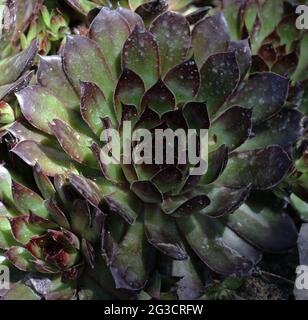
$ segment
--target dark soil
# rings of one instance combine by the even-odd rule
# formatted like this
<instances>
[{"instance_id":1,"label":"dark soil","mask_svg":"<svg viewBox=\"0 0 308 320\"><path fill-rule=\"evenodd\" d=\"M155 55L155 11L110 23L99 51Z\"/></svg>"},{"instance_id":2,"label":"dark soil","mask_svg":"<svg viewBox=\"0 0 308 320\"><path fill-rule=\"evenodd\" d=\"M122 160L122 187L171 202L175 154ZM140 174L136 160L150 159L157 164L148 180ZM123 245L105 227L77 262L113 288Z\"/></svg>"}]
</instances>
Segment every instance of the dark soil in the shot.
<instances>
[{"instance_id":1,"label":"dark soil","mask_svg":"<svg viewBox=\"0 0 308 320\"><path fill-rule=\"evenodd\" d=\"M295 270L298 265L298 253L296 248L282 255L265 255L262 261L258 266L252 277L248 278L247 280L238 292L238 296L246 300L294 300L293 291L294 284L296 273L295 275Z\"/></svg>"}]
</instances>

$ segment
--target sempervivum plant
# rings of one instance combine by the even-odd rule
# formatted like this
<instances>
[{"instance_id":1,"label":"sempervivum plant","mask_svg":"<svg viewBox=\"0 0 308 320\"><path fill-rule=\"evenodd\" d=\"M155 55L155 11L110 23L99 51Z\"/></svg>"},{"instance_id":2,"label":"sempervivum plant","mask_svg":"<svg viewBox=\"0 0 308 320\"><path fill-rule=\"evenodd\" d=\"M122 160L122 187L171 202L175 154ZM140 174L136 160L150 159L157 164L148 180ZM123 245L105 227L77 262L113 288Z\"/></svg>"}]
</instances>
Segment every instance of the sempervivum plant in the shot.
<instances>
[{"instance_id":1,"label":"sempervivum plant","mask_svg":"<svg viewBox=\"0 0 308 320\"><path fill-rule=\"evenodd\" d=\"M2 187L2 246L6 263L22 271L31 272L25 280L7 293L7 297L18 296L18 287L25 291L25 286L40 297L81 298L132 297L162 298L167 293L170 298L193 299L202 296L208 276L248 276L261 258L262 251L279 253L294 246L297 236L293 222L283 210L268 206L265 195L260 202L260 192L271 190L286 176L292 165L291 147L303 133L303 113L284 107L288 92L289 79L270 72L248 74L251 64L251 53L248 40L231 41L229 27L222 13L201 20L191 27L186 18L178 13L168 11L160 15L146 28L140 16L128 9L120 8L113 10L102 8L91 24L88 37L72 36L68 38L61 55L41 58L36 85L29 86L17 94L24 120L17 121L9 129L14 148L10 151L35 169L36 183L44 199L15 181L10 188L10 176L3 166L1 175ZM105 164L105 145L100 139L104 129L117 129L122 135L124 121L130 121L133 129L149 129L154 138L154 130L196 129L209 129L209 148L208 171L200 176L190 175L190 165L179 163L165 165L135 163ZM69 295L55 294L68 286L72 289ZM204 141L200 135L198 151Z\"/></svg>"}]
</instances>

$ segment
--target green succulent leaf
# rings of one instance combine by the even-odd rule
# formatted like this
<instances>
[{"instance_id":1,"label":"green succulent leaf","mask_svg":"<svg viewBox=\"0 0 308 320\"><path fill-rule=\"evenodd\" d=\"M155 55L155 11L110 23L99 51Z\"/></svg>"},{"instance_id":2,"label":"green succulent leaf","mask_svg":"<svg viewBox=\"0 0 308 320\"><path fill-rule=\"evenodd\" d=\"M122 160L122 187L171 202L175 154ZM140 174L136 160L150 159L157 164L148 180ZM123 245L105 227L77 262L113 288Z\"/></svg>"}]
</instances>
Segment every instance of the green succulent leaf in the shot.
<instances>
[{"instance_id":1,"label":"green succulent leaf","mask_svg":"<svg viewBox=\"0 0 308 320\"><path fill-rule=\"evenodd\" d=\"M190 29L188 21L180 14L173 12L166 12L158 17L153 23L150 29L150 31L154 36L158 44L160 54L161 62L161 73L164 77L168 71L172 69L186 60L187 54L191 44Z\"/></svg>"},{"instance_id":2,"label":"green succulent leaf","mask_svg":"<svg viewBox=\"0 0 308 320\"><path fill-rule=\"evenodd\" d=\"M222 12L218 14L213 16L207 17L196 24L192 32L192 46L194 50L194 55L199 68L201 68L209 57L213 54L225 51L230 40L230 31L226 20Z\"/></svg>"},{"instance_id":3,"label":"green succulent leaf","mask_svg":"<svg viewBox=\"0 0 308 320\"><path fill-rule=\"evenodd\" d=\"M245 82L240 85L235 95L228 101L228 105L239 105L246 108L252 109L252 119L254 123L259 123L277 113L282 107L286 99L288 91L288 80L285 78L273 73L264 72L254 74Z\"/></svg>"},{"instance_id":4,"label":"green succulent leaf","mask_svg":"<svg viewBox=\"0 0 308 320\"><path fill-rule=\"evenodd\" d=\"M287 153L279 146L272 146L262 149L240 152L234 152L230 155L227 167L219 180L225 186L237 188L246 186L252 184L253 189L267 189L271 188L280 182L287 172L292 163Z\"/></svg>"}]
</instances>

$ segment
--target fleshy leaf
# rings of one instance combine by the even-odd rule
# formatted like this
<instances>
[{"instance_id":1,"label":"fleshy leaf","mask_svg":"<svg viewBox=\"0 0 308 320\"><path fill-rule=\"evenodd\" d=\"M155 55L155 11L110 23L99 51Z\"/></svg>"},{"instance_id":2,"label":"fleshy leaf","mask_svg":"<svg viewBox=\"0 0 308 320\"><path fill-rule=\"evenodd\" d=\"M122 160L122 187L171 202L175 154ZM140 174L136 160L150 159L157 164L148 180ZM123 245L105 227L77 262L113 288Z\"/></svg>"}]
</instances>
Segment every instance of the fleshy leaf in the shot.
<instances>
[{"instance_id":1,"label":"fleshy leaf","mask_svg":"<svg viewBox=\"0 0 308 320\"><path fill-rule=\"evenodd\" d=\"M156 248L168 256L176 260L184 260L188 258L187 254L183 246L180 236L178 232L177 227L173 220L162 212L157 206L147 206L145 213L145 219L144 223L145 231L148 241Z\"/></svg>"},{"instance_id":2,"label":"fleshy leaf","mask_svg":"<svg viewBox=\"0 0 308 320\"><path fill-rule=\"evenodd\" d=\"M164 199L162 206L162 210L167 214L177 218L188 216L200 211L210 204L209 198L204 194L197 194L193 195L185 196L180 196L169 198Z\"/></svg>"},{"instance_id":3,"label":"fleshy leaf","mask_svg":"<svg viewBox=\"0 0 308 320\"><path fill-rule=\"evenodd\" d=\"M114 80L118 78L120 73L120 57L123 46L125 42L130 34L130 29L126 19L121 16L121 14L114 10L110 10L108 7L103 7L93 21L90 28L89 34L91 39L93 39L99 46L113 75Z\"/></svg>"},{"instance_id":4,"label":"fleshy leaf","mask_svg":"<svg viewBox=\"0 0 308 320\"><path fill-rule=\"evenodd\" d=\"M3 86L0 87L0 100L13 93L15 93L21 90L27 86L32 79L33 75L34 75L34 71L31 71L27 72L23 75L17 80L13 83Z\"/></svg>"},{"instance_id":5,"label":"fleshy leaf","mask_svg":"<svg viewBox=\"0 0 308 320\"><path fill-rule=\"evenodd\" d=\"M209 159L208 170L206 174L201 178L200 185L210 184L211 183L215 181L222 173L225 168L226 165L228 160L228 149L224 144L217 149L216 150L209 153Z\"/></svg>"},{"instance_id":6,"label":"fleshy leaf","mask_svg":"<svg viewBox=\"0 0 308 320\"><path fill-rule=\"evenodd\" d=\"M200 83L200 75L194 58L192 58L176 66L167 73L164 81L171 90L175 96L178 104L186 102L193 99L196 95L199 89Z\"/></svg>"},{"instance_id":7,"label":"fleshy leaf","mask_svg":"<svg viewBox=\"0 0 308 320\"><path fill-rule=\"evenodd\" d=\"M145 286L151 266L151 253L152 251L145 238L143 223L140 221L136 221L134 225L130 226L123 240L119 246L119 248L114 260L111 265L111 269L117 288L121 288L131 290L141 290Z\"/></svg>"},{"instance_id":8,"label":"fleshy leaf","mask_svg":"<svg viewBox=\"0 0 308 320\"><path fill-rule=\"evenodd\" d=\"M74 160L79 163L90 167L98 170L98 166L96 160L91 151L90 148L93 142L92 139L82 134L77 132L65 122L59 119L53 119L50 123L50 127L58 140L63 150Z\"/></svg>"},{"instance_id":9,"label":"fleshy leaf","mask_svg":"<svg viewBox=\"0 0 308 320\"><path fill-rule=\"evenodd\" d=\"M269 145L279 145L285 148L287 148L291 146L302 136L304 128L304 115L296 110L283 109L280 113L255 128L254 129L254 136L246 141L237 151L242 151L263 148Z\"/></svg>"},{"instance_id":10,"label":"fleshy leaf","mask_svg":"<svg viewBox=\"0 0 308 320\"><path fill-rule=\"evenodd\" d=\"M228 103L228 105L239 105L242 107L248 108L253 110L252 119L254 123L258 123L268 118L279 111L282 107L287 97L288 91L288 79L275 74L267 72L254 74L245 82L240 85L236 93Z\"/></svg>"},{"instance_id":11,"label":"fleshy leaf","mask_svg":"<svg viewBox=\"0 0 308 320\"><path fill-rule=\"evenodd\" d=\"M122 108L122 104L135 106L140 113L140 108L141 100L145 90L144 84L141 78L137 74L130 70L126 69L122 72L116 88L114 97L115 103L115 108L118 119L123 115L121 114Z\"/></svg>"},{"instance_id":12,"label":"fleshy leaf","mask_svg":"<svg viewBox=\"0 0 308 320\"><path fill-rule=\"evenodd\" d=\"M71 124L79 122L76 115L71 111L67 107L62 101L45 88L38 86L29 86L16 94L23 114L26 119L35 127L49 134L54 134L49 126L49 122L53 119L60 119L67 122Z\"/></svg>"},{"instance_id":13,"label":"fleshy leaf","mask_svg":"<svg viewBox=\"0 0 308 320\"><path fill-rule=\"evenodd\" d=\"M221 224L218 220L199 215L194 215L186 218L178 219L177 222L181 231L185 236L189 244L202 261L211 269L218 273L225 275L233 275L242 276L250 274L251 271L255 263L259 262L261 256L258 251L257 251L236 235L233 231Z\"/></svg>"},{"instance_id":14,"label":"fleshy leaf","mask_svg":"<svg viewBox=\"0 0 308 320\"><path fill-rule=\"evenodd\" d=\"M159 53L158 45L153 35L149 32L145 30L140 29L139 27L135 27L134 31L129 37L124 45L122 56L122 70L127 69L131 70L140 76L144 82L146 89L148 89L154 85L158 81L160 72L160 68Z\"/></svg>"},{"instance_id":15,"label":"fleshy leaf","mask_svg":"<svg viewBox=\"0 0 308 320\"><path fill-rule=\"evenodd\" d=\"M208 129L210 125L209 115L208 114L207 110L207 106L205 103L193 102L189 102L184 106L183 111L183 115L186 121L188 128L197 130Z\"/></svg>"},{"instance_id":16,"label":"fleshy leaf","mask_svg":"<svg viewBox=\"0 0 308 320\"><path fill-rule=\"evenodd\" d=\"M104 128L102 121L102 118L109 117L113 126L116 126L116 122L117 123L113 109L109 106L102 91L95 83L89 82L81 82L80 86L81 92L81 113L84 120L89 126L96 135L99 136Z\"/></svg>"},{"instance_id":17,"label":"fleshy leaf","mask_svg":"<svg viewBox=\"0 0 308 320\"><path fill-rule=\"evenodd\" d=\"M228 217L223 218L223 221L232 229L244 239L255 246L259 248L263 251L275 253L280 253L289 249L295 246L297 238L297 230L291 218L286 213L278 212L260 204L255 208L248 203L241 206L238 210Z\"/></svg>"},{"instance_id":18,"label":"fleshy leaf","mask_svg":"<svg viewBox=\"0 0 308 320\"><path fill-rule=\"evenodd\" d=\"M143 95L141 106L142 104L142 110L145 110L147 106L161 117L166 113L173 110L175 107L175 98L173 94L168 88L162 80L160 80Z\"/></svg>"},{"instance_id":19,"label":"fleshy leaf","mask_svg":"<svg viewBox=\"0 0 308 320\"><path fill-rule=\"evenodd\" d=\"M29 47L29 48L18 54L12 57L2 60L0 66L0 86L14 82L26 71L31 67L36 55L38 50L37 46L36 41L33 41Z\"/></svg>"},{"instance_id":20,"label":"fleshy leaf","mask_svg":"<svg viewBox=\"0 0 308 320\"><path fill-rule=\"evenodd\" d=\"M201 68L210 55L220 52L224 52L230 39L230 33L228 25L223 13L219 13L219 14L205 18L196 24L192 32L192 44L194 51L194 55L199 68Z\"/></svg>"},{"instance_id":21,"label":"fleshy leaf","mask_svg":"<svg viewBox=\"0 0 308 320\"><path fill-rule=\"evenodd\" d=\"M57 174L64 174L68 169L72 170L74 168L72 162L66 155L66 154L56 149L47 146L41 145L33 141L21 141L14 149L10 150L17 155L22 159L29 165L33 167L38 164L43 172L48 176L54 176Z\"/></svg>"},{"instance_id":22,"label":"fleshy leaf","mask_svg":"<svg viewBox=\"0 0 308 320\"><path fill-rule=\"evenodd\" d=\"M40 62L37 76L38 82L41 86L46 88L51 91L66 103L66 105L72 109L78 110L79 106L79 98L78 96L72 87L64 72L62 65L62 58L59 56L50 56L46 57L40 57Z\"/></svg>"},{"instance_id":23,"label":"fleshy leaf","mask_svg":"<svg viewBox=\"0 0 308 320\"><path fill-rule=\"evenodd\" d=\"M135 12L140 16L141 16L144 22L146 27L148 27L155 18L160 15L167 10L168 6L165 0L151 0L137 7Z\"/></svg>"},{"instance_id":24,"label":"fleshy leaf","mask_svg":"<svg viewBox=\"0 0 308 320\"><path fill-rule=\"evenodd\" d=\"M14 238L11 231L11 226L9 221L7 217L0 215L0 249L8 249L13 246L18 245L18 244Z\"/></svg>"},{"instance_id":25,"label":"fleshy leaf","mask_svg":"<svg viewBox=\"0 0 308 320\"><path fill-rule=\"evenodd\" d=\"M252 63L251 52L249 45L248 39L244 39L246 40L231 41L229 44L228 51L233 52L235 52L236 59L240 70L241 78L244 78L250 68Z\"/></svg>"},{"instance_id":26,"label":"fleshy leaf","mask_svg":"<svg viewBox=\"0 0 308 320\"><path fill-rule=\"evenodd\" d=\"M150 29L151 32L154 36L158 44L160 53L161 63L161 71L162 77L170 70L177 65L181 64L186 58L189 49L191 44L190 30L188 21L180 14L173 12L166 12L158 17L153 23Z\"/></svg>"},{"instance_id":27,"label":"fleshy leaf","mask_svg":"<svg viewBox=\"0 0 308 320\"><path fill-rule=\"evenodd\" d=\"M159 190L152 182L148 181L136 181L131 184L131 189L143 202L152 204L153 203L161 203L163 199L161 192Z\"/></svg>"},{"instance_id":28,"label":"fleshy leaf","mask_svg":"<svg viewBox=\"0 0 308 320\"><path fill-rule=\"evenodd\" d=\"M22 214L29 214L31 210L31 212L40 217L45 219L50 218L50 215L48 211L44 205L43 200L40 196L31 190L24 186L14 181L13 180L12 189L14 201L16 206Z\"/></svg>"},{"instance_id":29,"label":"fleshy leaf","mask_svg":"<svg viewBox=\"0 0 308 320\"><path fill-rule=\"evenodd\" d=\"M243 152L235 152L231 153L227 166L223 174L219 180L225 186L238 188L252 184L253 189L267 189L271 188L280 182L287 172L292 163L287 153L279 146L271 146L264 149L255 150Z\"/></svg>"},{"instance_id":30,"label":"fleshy leaf","mask_svg":"<svg viewBox=\"0 0 308 320\"><path fill-rule=\"evenodd\" d=\"M251 116L252 112L250 110L236 106L230 108L217 118L213 122L209 132L209 137L210 141L214 135L215 145L212 146L216 148L224 144L231 150L236 148L246 141L246 139L250 136L251 132L252 125L251 120Z\"/></svg>"},{"instance_id":31,"label":"fleshy leaf","mask_svg":"<svg viewBox=\"0 0 308 320\"><path fill-rule=\"evenodd\" d=\"M69 36L63 51L63 63L64 69L69 79L78 93L80 93L80 81L86 82L90 81L96 83L104 93L107 100L111 102L112 97L115 85L115 81L107 64L104 55L95 42L88 38L79 36Z\"/></svg>"},{"instance_id":32,"label":"fleshy leaf","mask_svg":"<svg viewBox=\"0 0 308 320\"><path fill-rule=\"evenodd\" d=\"M204 214L210 217L219 217L233 213L237 209L241 206L250 194L250 187L245 187L241 189L233 189L220 186L210 185L202 189L208 196L211 201L209 206L200 211L200 214Z\"/></svg>"},{"instance_id":33,"label":"fleshy leaf","mask_svg":"<svg viewBox=\"0 0 308 320\"><path fill-rule=\"evenodd\" d=\"M137 14L133 11L120 6L118 7L117 7L116 11L123 16L126 20L130 28L131 33L135 28L137 26L141 29L145 28L144 27L144 24L142 18Z\"/></svg>"},{"instance_id":34,"label":"fleshy leaf","mask_svg":"<svg viewBox=\"0 0 308 320\"><path fill-rule=\"evenodd\" d=\"M235 53L231 52L226 53L220 53L210 56L206 62L203 66L200 72L201 76L201 85L197 99L202 102L206 101L207 103L209 114L212 115L216 113L226 100L232 93L235 89L240 79L239 69L237 64L236 57Z\"/></svg>"}]
</instances>

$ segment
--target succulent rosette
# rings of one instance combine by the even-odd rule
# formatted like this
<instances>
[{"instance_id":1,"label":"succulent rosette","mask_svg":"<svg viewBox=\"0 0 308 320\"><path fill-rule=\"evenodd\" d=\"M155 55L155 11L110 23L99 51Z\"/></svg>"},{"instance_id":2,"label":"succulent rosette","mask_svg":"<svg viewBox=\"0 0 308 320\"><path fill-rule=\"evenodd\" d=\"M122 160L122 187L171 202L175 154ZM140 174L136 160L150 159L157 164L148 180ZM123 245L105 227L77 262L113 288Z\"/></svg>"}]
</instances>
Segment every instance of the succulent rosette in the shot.
<instances>
[{"instance_id":1,"label":"succulent rosette","mask_svg":"<svg viewBox=\"0 0 308 320\"><path fill-rule=\"evenodd\" d=\"M69 36L60 56L41 57L36 84L26 87L17 96L24 119L15 122L8 130L15 140L11 152L35 169L36 184L41 196L11 180L3 167L0 182L6 184L7 196L2 190L3 224L0 234L9 235L12 243L0 244L5 252L6 262L19 270L47 275L52 284L52 276L61 274L54 286L50 285L45 291L53 293L46 298L56 297L64 284L72 289L69 295L57 296L63 298L96 299L110 297L196 299L203 295L208 277L249 276L264 252L279 253L294 247L297 239L297 232L292 220L281 207L267 200L265 195L288 175L293 163L292 147L303 133L304 116L300 111L286 107L289 85L288 78L269 71L249 74L251 66L251 49L247 40L231 41L230 32L225 16L221 13L191 23L181 14L169 11L160 14L150 23L131 10L123 8L113 10L103 7L93 20L87 37ZM209 130L209 147L208 170L204 175L194 176L190 174L190 166L178 163L165 165L135 163L105 165L101 134L106 129L115 129L122 133L124 121L130 121L134 130L144 128L153 133L157 129ZM30 277L28 288L40 296L37 281ZM104 219L94 229L93 215ZM14 289L7 293L8 297L14 294Z\"/></svg>"}]
</instances>

